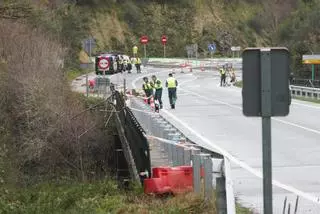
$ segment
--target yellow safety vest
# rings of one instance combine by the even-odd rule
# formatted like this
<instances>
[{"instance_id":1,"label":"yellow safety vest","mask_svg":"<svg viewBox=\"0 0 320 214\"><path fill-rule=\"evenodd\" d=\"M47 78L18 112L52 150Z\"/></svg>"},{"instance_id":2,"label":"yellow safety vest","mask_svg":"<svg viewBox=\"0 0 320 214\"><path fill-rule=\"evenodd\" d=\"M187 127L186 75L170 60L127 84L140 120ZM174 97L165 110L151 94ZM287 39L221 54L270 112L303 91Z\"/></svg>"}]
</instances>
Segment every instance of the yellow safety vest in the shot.
<instances>
[{"instance_id":1,"label":"yellow safety vest","mask_svg":"<svg viewBox=\"0 0 320 214\"><path fill-rule=\"evenodd\" d=\"M152 89L152 87L150 83L148 82L149 83L144 83L143 85L143 89L146 90Z\"/></svg>"},{"instance_id":2,"label":"yellow safety vest","mask_svg":"<svg viewBox=\"0 0 320 214\"><path fill-rule=\"evenodd\" d=\"M137 62L136 60L137 64L141 64L141 62L140 58L137 58Z\"/></svg>"},{"instance_id":3,"label":"yellow safety vest","mask_svg":"<svg viewBox=\"0 0 320 214\"><path fill-rule=\"evenodd\" d=\"M157 89L162 89L162 84L161 80L157 79L154 83L154 88Z\"/></svg>"},{"instance_id":4,"label":"yellow safety vest","mask_svg":"<svg viewBox=\"0 0 320 214\"><path fill-rule=\"evenodd\" d=\"M224 69L220 69L220 72L222 75L225 74L225 70Z\"/></svg>"},{"instance_id":5,"label":"yellow safety vest","mask_svg":"<svg viewBox=\"0 0 320 214\"><path fill-rule=\"evenodd\" d=\"M176 88L176 79L173 77L169 77L167 80L167 87L170 88Z\"/></svg>"}]
</instances>

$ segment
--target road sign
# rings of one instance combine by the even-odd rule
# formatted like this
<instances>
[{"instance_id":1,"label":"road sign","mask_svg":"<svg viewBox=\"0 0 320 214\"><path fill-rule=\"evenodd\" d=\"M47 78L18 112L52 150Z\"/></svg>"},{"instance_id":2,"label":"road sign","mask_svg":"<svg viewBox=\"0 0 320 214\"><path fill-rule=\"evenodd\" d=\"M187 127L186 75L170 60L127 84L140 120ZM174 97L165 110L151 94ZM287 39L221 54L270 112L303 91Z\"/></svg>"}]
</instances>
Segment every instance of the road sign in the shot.
<instances>
[{"instance_id":1,"label":"road sign","mask_svg":"<svg viewBox=\"0 0 320 214\"><path fill-rule=\"evenodd\" d=\"M261 78L263 74L261 70L266 63L267 62L263 61L262 54L266 52L263 49L256 48L252 49L245 49L243 53L243 87L242 91L243 101L243 113L247 116L261 116L262 114L261 96L262 84L262 80ZM289 54L287 49L283 48L271 48L269 52L268 61L266 66L271 66L271 81L270 79L271 88L270 90L272 99L271 102L272 107L270 116L286 116L289 112L290 99L289 80L290 69L289 66Z\"/></svg>"},{"instance_id":2,"label":"road sign","mask_svg":"<svg viewBox=\"0 0 320 214\"><path fill-rule=\"evenodd\" d=\"M93 49L95 48L96 44L96 42L94 38L91 38L84 40L83 44L84 43L83 47L86 52L89 56L91 56L92 50Z\"/></svg>"},{"instance_id":3,"label":"road sign","mask_svg":"<svg viewBox=\"0 0 320 214\"><path fill-rule=\"evenodd\" d=\"M108 69L110 64L108 58L104 57L100 57L98 63L98 67L102 70L106 70Z\"/></svg>"},{"instance_id":4,"label":"road sign","mask_svg":"<svg viewBox=\"0 0 320 214\"><path fill-rule=\"evenodd\" d=\"M232 48L231 46L231 51L240 51L241 49L241 47L239 46L235 47L234 45Z\"/></svg>"},{"instance_id":5,"label":"road sign","mask_svg":"<svg viewBox=\"0 0 320 214\"><path fill-rule=\"evenodd\" d=\"M209 44L208 47L209 52L215 52L216 51L216 47L215 43L211 43L213 44Z\"/></svg>"},{"instance_id":6,"label":"road sign","mask_svg":"<svg viewBox=\"0 0 320 214\"><path fill-rule=\"evenodd\" d=\"M303 55L302 58L303 64L320 64L320 55Z\"/></svg>"},{"instance_id":7,"label":"road sign","mask_svg":"<svg viewBox=\"0 0 320 214\"><path fill-rule=\"evenodd\" d=\"M140 42L145 45L146 44L147 44L149 40L147 36L145 35L143 35L142 37L141 35Z\"/></svg>"},{"instance_id":8,"label":"road sign","mask_svg":"<svg viewBox=\"0 0 320 214\"><path fill-rule=\"evenodd\" d=\"M289 112L290 99L289 86L289 51L285 48L254 48L250 49L245 49L243 56L243 88L242 92L243 100L243 113L247 116L262 116L262 141L263 153L263 184L264 206L264 213L267 214L273 213L272 200L272 164L271 141L271 116L286 116Z\"/></svg>"},{"instance_id":9,"label":"road sign","mask_svg":"<svg viewBox=\"0 0 320 214\"><path fill-rule=\"evenodd\" d=\"M161 41L163 45L166 45L167 41L167 39L166 35L162 35L161 37Z\"/></svg>"}]
</instances>

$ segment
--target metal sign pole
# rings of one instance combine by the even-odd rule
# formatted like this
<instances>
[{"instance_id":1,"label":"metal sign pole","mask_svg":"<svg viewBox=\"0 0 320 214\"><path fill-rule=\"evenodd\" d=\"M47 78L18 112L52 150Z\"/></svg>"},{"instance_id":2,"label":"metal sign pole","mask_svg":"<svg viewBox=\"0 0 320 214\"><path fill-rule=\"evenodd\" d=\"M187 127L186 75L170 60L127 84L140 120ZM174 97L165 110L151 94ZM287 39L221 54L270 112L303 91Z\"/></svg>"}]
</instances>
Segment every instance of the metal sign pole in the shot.
<instances>
[{"instance_id":1,"label":"metal sign pole","mask_svg":"<svg viewBox=\"0 0 320 214\"><path fill-rule=\"evenodd\" d=\"M263 151L263 184L264 206L264 214L272 214L273 210L272 201L272 163L271 140L271 114L272 116L271 107L272 106L271 99L271 52L269 48L265 50L261 50L261 102L262 124L262 129Z\"/></svg>"},{"instance_id":2,"label":"metal sign pole","mask_svg":"<svg viewBox=\"0 0 320 214\"><path fill-rule=\"evenodd\" d=\"M146 44L144 44L144 57L147 58L146 55Z\"/></svg>"},{"instance_id":3,"label":"metal sign pole","mask_svg":"<svg viewBox=\"0 0 320 214\"><path fill-rule=\"evenodd\" d=\"M104 87L104 91L103 98L106 94L106 70L103 70L103 82L102 80L103 84L105 81Z\"/></svg>"},{"instance_id":4,"label":"metal sign pole","mask_svg":"<svg viewBox=\"0 0 320 214\"><path fill-rule=\"evenodd\" d=\"M89 95L89 91L88 76L88 70L91 68L86 68L88 69L86 73L86 94L87 98ZM91 58L91 38L89 41L89 65L91 65L91 60L90 62Z\"/></svg>"},{"instance_id":5,"label":"metal sign pole","mask_svg":"<svg viewBox=\"0 0 320 214\"><path fill-rule=\"evenodd\" d=\"M164 43L164 59L166 55L166 45Z\"/></svg>"}]
</instances>

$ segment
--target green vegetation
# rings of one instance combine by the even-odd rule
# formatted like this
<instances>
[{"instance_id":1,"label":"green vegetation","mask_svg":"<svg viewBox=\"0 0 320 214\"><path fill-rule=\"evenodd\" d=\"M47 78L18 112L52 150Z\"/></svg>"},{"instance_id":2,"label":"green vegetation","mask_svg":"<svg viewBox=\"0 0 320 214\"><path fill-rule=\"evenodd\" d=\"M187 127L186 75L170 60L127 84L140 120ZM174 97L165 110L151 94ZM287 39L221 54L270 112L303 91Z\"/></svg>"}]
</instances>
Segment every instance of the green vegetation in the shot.
<instances>
[{"instance_id":1,"label":"green vegetation","mask_svg":"<svg viewBox=\"0 0 320 214\"><path fill-rule=\"evenodd\" d=\"M86 213L90 214L109 213L172 213L210 213L215 214L216 212L212 203L206 203L201 199L191 194L181 195L174 197L161 197L147 196L143 194L143 190L139 187L135 186L126 191L119 189L116 183L109 180L92 183L76 183L54 184L43 184L23 189L24 190L9 191L4 195L0 196L0 213L22 213L26 214L55 213ZM242 210L240 214L248 213Z\"/></svg>"},{"instance_id":2,"label":"green vegetation","mask_svg":"<svg viewBox=\"0 0 320 214\"><path fill-rule=\"evenodd\" d=\"M241 81L237 81L235 84L236 87L242 88L243 84L243 82Z\"/></svg>"},{"instance_id":3,"label":"green vegetation","mask_svg":"<svg viewBox=\"0 0 320 214\"><path fill-rule=\"evenodd\" d=\"M320 104L320 100L319 99L315 99L304 97L295 97L293 98L299 100L304 101L311 102L315 103Z\"/></svg>"}]
</instances>

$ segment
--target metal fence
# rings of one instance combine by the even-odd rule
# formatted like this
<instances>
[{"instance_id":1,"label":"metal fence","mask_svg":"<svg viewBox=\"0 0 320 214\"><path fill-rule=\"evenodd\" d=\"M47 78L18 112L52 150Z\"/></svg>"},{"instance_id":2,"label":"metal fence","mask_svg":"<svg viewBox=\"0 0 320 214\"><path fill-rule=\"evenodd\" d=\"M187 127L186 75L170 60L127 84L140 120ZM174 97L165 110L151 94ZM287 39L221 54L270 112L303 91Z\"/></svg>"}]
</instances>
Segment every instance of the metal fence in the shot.
<instances>
[{"instance_id":1,"label":"metal fence","mask_svg":"<svg viewBox=\"0 0 320 214\"><path fill-rule=\"evenodd\" d=\"M292 78L290 82L290 84L296 86L311 87L316 88L320 88L320 80L303 79L299 78Z\"/></svg>"},{"instance_id":2,"label":"metal fence","mask_svg":"<svg viewBox=\"0 0 320 214\"><path fill-rule=\"evenodd\" d=\"M121 135L122 135L123 146L122 146L125 151L125 155L129 165L129 168L131 168L131 173L133 177L142 179L147 176L151 174L150 157L149 146L143 129L138 122L129 108L127 107L123 96L120 92L113 89L112 94L112 103L115 104L115 108L117 112L118 127L117 128L122 131Z\"/></svg>"}]
</instances>

